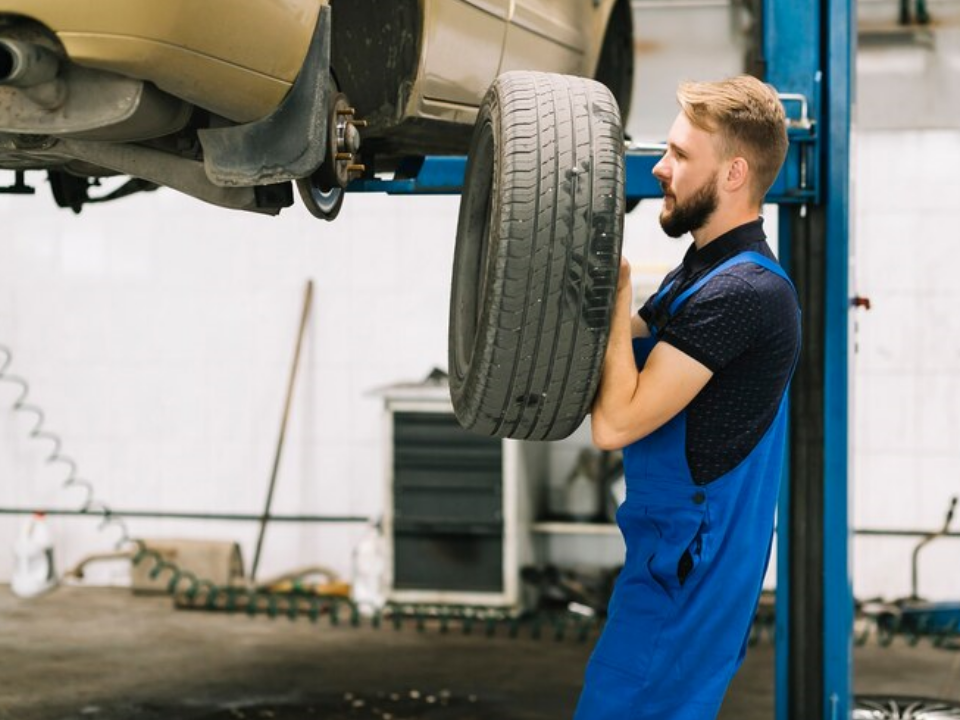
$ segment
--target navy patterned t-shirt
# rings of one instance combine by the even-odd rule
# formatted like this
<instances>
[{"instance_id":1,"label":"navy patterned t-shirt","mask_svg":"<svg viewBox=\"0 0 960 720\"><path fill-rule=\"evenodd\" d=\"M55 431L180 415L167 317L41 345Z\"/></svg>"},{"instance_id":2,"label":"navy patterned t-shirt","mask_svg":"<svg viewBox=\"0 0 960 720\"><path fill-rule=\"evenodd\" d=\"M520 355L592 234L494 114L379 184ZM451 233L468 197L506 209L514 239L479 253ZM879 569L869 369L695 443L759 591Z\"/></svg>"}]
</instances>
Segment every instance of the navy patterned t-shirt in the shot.
<instances>
[{"instance_id":1,"label":"navy patterned t-shirt","mask_svg":"<svg viewBox=\"0 0 960 720\"><path fill-rule=\"evenodd\" d=\"M655 310L650 298L639 312L648 325L657 325L659 338L703 364L715 374L686 409L686 456L694 481L704 485L733 469L749 455L774 420L794 367L799 348L799 322L796 293L783 278L754 264L742 262L717 274L687 300L670 320ZM660 289L674 283L656 308L667 308L671 301L716 266L743 251L753 251L774 259L763 231L762 218L731 230L699 250L692 244L680 266L667 275Z\"/></svg>"}]
</instances>

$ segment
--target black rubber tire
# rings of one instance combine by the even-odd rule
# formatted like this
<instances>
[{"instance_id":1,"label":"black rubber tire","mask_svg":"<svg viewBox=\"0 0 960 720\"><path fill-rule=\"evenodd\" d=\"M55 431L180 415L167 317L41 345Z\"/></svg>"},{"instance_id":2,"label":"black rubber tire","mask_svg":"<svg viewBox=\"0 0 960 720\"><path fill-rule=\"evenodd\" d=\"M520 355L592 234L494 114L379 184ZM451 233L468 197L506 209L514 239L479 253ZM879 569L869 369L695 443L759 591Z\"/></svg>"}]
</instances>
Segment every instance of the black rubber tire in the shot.
<instances>
[{"instance_id":1,"label":"black rubber tire","mask_svg":"<svg viewBox=\"0 0 960 720\"><path fill-rule=\"evenodd\" d=\"M606 86L589 79L535 72L508 72L496 79L481 104L470 147L458 225L451 300L449 339L450 390L455 414L463 427L485 435L550 441L568 436L583 422L595 395L609 331L609 319L616 291L624 216L624 185L623 132L617 103Z\"/></svg>"},{"instance_id":2,"label":"black rubber tire","mask_svg":"<svg viewBox=\"0 0 960 720\"><path fill-rule=\"evenodd\" d=\"M607 86L613 94L620 109L622 124L626 127L631 107L634 81L635 57L632 8L629 0L618 0L612 11L605 34L595 74L595 79Z\"/></svg>"}]
</instances>

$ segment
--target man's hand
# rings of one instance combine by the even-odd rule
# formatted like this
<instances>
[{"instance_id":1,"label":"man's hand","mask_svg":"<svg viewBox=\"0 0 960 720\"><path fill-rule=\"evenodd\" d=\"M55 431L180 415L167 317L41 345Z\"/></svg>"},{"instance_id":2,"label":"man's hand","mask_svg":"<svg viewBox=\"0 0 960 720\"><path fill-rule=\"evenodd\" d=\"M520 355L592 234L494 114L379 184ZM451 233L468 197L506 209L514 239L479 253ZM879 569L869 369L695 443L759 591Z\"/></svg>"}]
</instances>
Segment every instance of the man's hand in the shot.
<instances>
[{"instance_id":1,"label":"man's hand","mask_svg":"<svg viewBox=\"0 0 960 720\"><path fill-rule=\"evenodd\" d=\"M633 290L631 278L631 266L625 257L621 255L619 269L618 282L617 289L611 322L612 327L617 325L618 321L622 321L622 317L630 317L632 313L633 294Z\"/></svg>"},{"instance_id":2,"label":"man's hand","mask_svg":"<svg viewBox=\"0 0 960 720\"><path fill-rule=\"evenodd\" d=\"M625 256L621 255L619 269L617 294L617 298L620 299L621 295L626 294L632 300L631 266Z\"/></svg>"},{"instance_id":3,"label":"man's hand","mask_svg":"<svg viewBox=\"0 0 960 720\"><path fill-rule=\"evenodd\" d=\"M625 257L621 255L616 302L619 309L621 303L625 306L626 312L630 317L631 337L650 337L650 332L647 323L638 315L632 312L633 289L631 275L631 266Z\"/></svg>"}]
</instances>

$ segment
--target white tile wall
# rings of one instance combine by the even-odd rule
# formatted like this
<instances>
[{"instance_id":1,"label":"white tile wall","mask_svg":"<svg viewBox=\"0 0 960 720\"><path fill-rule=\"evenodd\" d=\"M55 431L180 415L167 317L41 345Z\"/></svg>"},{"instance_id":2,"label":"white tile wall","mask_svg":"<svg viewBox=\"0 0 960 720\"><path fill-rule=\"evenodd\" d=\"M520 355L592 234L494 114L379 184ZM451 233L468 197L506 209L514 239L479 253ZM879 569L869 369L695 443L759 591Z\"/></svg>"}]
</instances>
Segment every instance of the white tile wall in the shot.
<instances>
[{"instance_id":1,"label":"white tile wall","mask_svg":"<svg viewBox=\"0 0 960 720\"><path fill-rule=\"evenodd\" d=\"M95 482L99 497L117 508L258 513L266 496L306 280L314 279L314 299L274 502L275 513L370 515L381 511L380 399L369 391L400 380L419 379L435 366L445 367L447 297L458 201L448 198L351 197L335 226L318 222L298 208L274 219L223 212L167 191L86 210L79 218L55 208L43 188L37 198L0 198L0 340L15 352L11 371L29 378L32 399L45 409L48 426L64 438L64 452L77 460L81 476ZM0 382L0 506L78 506L83 492L59 489L63 468L44 464L47 447L28 438L32 419L8 411L17 391ZM275 526L268 531L262 575L319 562L347 574L356 527ZM135 535L223 537L242 541L249 560L257 527L232 523L130 520ZM53 518L59 563L64 567L112 543L92 519ZM0 579L9 578L18 517L0 517Z\"/></svg>"},{"instance_id":2,"label":"white tile wall","mask_svg":"<svg viewBox=\"0 0 960 720\"><path fill-rule=\"evenodd\" d=\"M858 351L852 363L857 385L851 409L853 414L854 519L856 527L933 530L942 525L950 497L960 494L960 321L956 318L960 292L952 270L960 208L955 166L960 160L960 130L865 131L858 134L858 156L854 166L858 293L870 297L874 309L856 314ZM910 554L917 539L858 537L854 547L855 592L861 596L897 597L909 592ZM920 556L920 593L937 599L960 598L960 540L939 540Z\"/></svg>"}]
</instances>

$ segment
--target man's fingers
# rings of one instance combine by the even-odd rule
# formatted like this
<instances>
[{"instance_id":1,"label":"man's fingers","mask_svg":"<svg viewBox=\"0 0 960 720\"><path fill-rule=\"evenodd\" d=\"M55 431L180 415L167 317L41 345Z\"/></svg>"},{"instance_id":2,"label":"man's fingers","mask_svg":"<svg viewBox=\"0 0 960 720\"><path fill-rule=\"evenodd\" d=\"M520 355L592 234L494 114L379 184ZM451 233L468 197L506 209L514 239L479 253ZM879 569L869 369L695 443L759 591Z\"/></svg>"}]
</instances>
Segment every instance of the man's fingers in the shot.
<instances>
[{"instance_id":1,"label":"man's fingers","mask_svg":"<svg viewBox=\"0 0 960 720\"><path fill-rule=\"evenodd\" d=\"M622 288L630 284L631 270L630 264L625 257L621 256L620 261L618 284L618 286Z\"/></svg>"}]
</instances>

